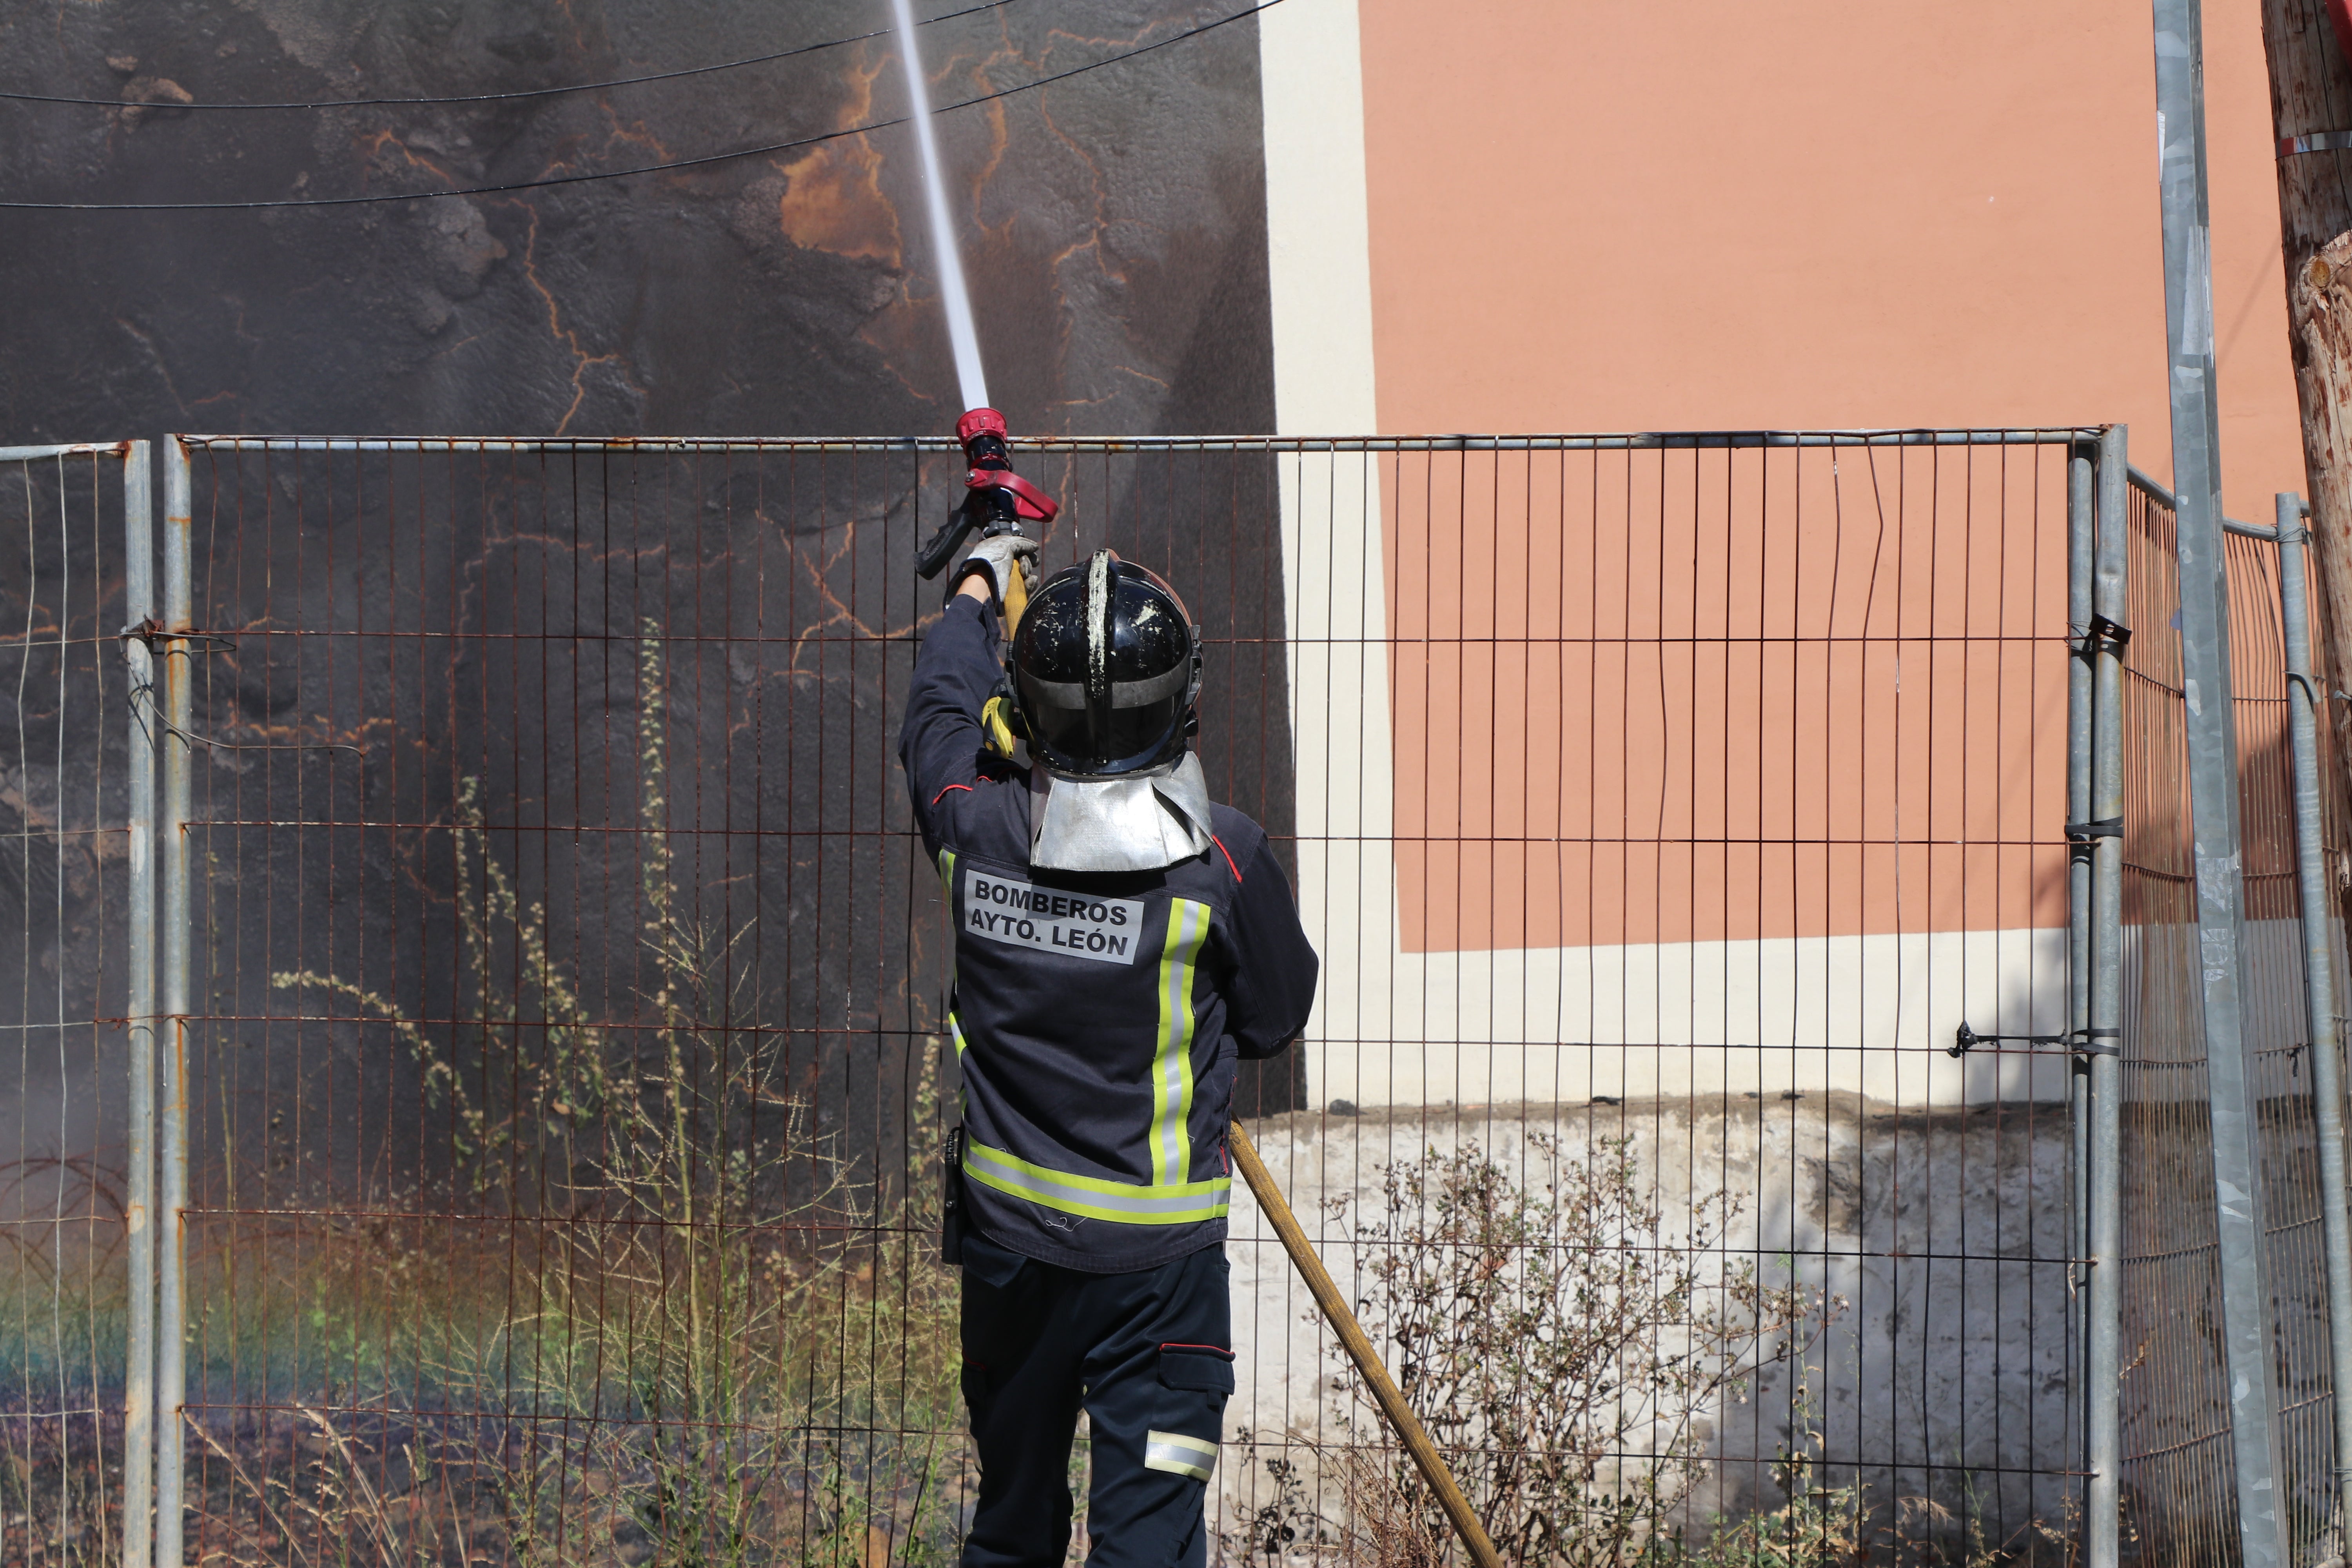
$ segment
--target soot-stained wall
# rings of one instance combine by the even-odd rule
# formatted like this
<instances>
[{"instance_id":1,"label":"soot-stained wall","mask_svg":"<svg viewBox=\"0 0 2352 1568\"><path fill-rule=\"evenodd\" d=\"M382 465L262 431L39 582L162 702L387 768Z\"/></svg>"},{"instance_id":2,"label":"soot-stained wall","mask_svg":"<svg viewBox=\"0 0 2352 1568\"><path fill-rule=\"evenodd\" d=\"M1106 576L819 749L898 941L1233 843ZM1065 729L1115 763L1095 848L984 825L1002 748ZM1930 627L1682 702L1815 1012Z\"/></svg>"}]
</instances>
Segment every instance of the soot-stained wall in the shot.
<instances>
[{"instance_id":1,"label":"soot-stained wall","mask_svg":"<svg viewBox=\"0 0 2352 1568\"><path fill-rule=\"evenodd\" d=\"M154 431L731 435L944 430L959 411L921 212L912 132L902 127L665 174L415 203L210 213L14 213L0 229L7 351L0 364L0 426L17 438ZM296 200L498 184L675 161L824 134L905 111L890 38L875 38L766 64L608 90L468 104L223 112L180 109L178 99L246 102L508 93L744 58L888 26L878 0L697 0L650 6L593 0L235 0L205 8L123 0L0 13L8 87L133 103L114 109L12 102L0 116L7 195L21 199L134 202ZM1021 431L1151 433L1268 429L1272 407L1255 34L1246 20L1051 86L941 116L994 399ZM1220 13L1170 4L1014 0L923 29L937 103L1011 89L1181 32Z\"/></svg>"},{"instance_id":2,"label":"soot-stained wall","mask_svg":"<svg viewBox=\"0 0 2352 1568\"><path fill-rule=\"evenodd\" d=\"M908 130L902 126L665 173L431 200L204 212L10 212L0 240L0 440L101 439L165 433L574 436L945 433L959 408ZM760 56L887 28L878 0L807 4L228 0L207 8L121 1L0 11L0 88L107 100L108 107L0 103L0 193L11 199L124 203L284 202L524 183L818 137L905 111L892 40L877 37L764 64L630 87L475 103L208 111L183 105L518 93ZM1246 20L1051 86L946 114L939 123L995 402L1021 434L1170 434L1270 430L1274 414L1255 33ZM1280 568L1271 476L1220 467L1213 534L1192 540L1165 514L1182 487L1138 479L1048 549L1160 534L1198 617L1249 667L1210 672L1238 805L1290 831L1286 693L1282 683ZM924 29L935 103L998 92L1167 37L1223 13L1172 5L1012 0ZM316 628L264 615L227 579L196 593L241 646L210 657L205 721L259 733L285 719L284 641ZM1304 1087L1292 1065L1240 1087L1242 1109L1292 1104ZM293 870L286 896L334 900L331 867ZM545 812L520 770L488 814ZM485 548L452 512L436 559ZM508 632L487 600L463 607L469 635ZM259 1099L312 1098L319 1086L255 1081ZM455 754L462 724L401 743ZM240 774L225 751L198 763L220 786ZM848 682L837 700L862 712L885 695ZM118 624L119 579L89 629ZM794 538L820 536L824 523L777 520Z\"/></svg>"}]
</instances>

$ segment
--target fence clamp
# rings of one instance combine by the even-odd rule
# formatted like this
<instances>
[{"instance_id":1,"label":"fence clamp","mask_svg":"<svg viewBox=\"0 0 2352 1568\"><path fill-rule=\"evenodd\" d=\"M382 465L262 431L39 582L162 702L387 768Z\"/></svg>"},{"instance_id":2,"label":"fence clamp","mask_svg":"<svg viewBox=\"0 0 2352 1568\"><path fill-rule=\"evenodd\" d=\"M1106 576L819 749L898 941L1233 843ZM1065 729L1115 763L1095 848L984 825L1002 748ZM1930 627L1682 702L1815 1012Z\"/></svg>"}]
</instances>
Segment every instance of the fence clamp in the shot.
<instances>
[{"instance_id":1,"label":"fence clamp","mask_svg":"<svg viewBox=\"0 0 2352 1568\"><path fill-rule=\"evenodd\" d=\"M2112 1029L2087 1029L2057 1034L1979 1034L1965 1020L1959 1024L1948 1055L1957 1059L1979 1046L2012 1042L2033 1046L2071 1046L2074 1053L2084 1056L2120 1056L2120 1030Z\"/></svg>"},{"instance_id":2,"label":"fence clamp","mask_svg":"<svg viewBox=\"0 0 2352 1568\"><path fill-rule=\"evenodd\" d=\"M190 656L235 652L236 646L235 639L227 636L192 629L174 632L165 627L160 620L151 616L139 622L124 626L119 635L122 641L141 641L160 659L168 650L167 645L176 641L184 645L182 651Z\"/></svg>"},{"instance_id":3,"label":"fence clamp","mask_svg":"<svg viewBox=\"0 0 2352 1568\"><path fill-rule=\"evenodd\" d=\"M2105 653L2122 655L2132 635L2133 629L2095 612L2092 616L2087 629L2074 646L2078 657L2090 658Z\"/></svg>"},{"instance_id":4,"label":"fence clamp","mask_svg":"<svg viewBox=\"0 0 2352 1568\"><path fill-rule=\"evenodd\" d=\"M2064 836L2070 844L2087 845L2099 838L2121 838L2123 835L2123 818L2116 817L2067 823L2064 828Z\"/></svg>"}]
</instances>

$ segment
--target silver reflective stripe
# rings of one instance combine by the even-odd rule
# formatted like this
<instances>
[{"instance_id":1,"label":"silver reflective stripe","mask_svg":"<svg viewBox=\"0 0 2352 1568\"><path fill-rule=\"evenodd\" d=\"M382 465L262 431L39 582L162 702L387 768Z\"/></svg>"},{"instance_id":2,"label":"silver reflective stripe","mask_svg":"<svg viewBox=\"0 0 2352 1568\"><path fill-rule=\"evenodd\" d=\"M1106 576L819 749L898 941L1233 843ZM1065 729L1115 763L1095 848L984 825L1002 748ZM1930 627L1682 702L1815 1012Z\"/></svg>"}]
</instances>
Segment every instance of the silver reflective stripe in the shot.
<instances>
[{"instance_id":1,"label":"silver reflective stripe","mask_svg":"<svg viewBox=\"0 0 2352 1568\"><path fill-rule=\"evenodd\" d=\"M1180 1474L1205 1482L1212 1478L1219 1452L1218 1444L1180 1434L1153 1430L1148 1432L1145 1468Z\"/></svg>"}]
</instances>

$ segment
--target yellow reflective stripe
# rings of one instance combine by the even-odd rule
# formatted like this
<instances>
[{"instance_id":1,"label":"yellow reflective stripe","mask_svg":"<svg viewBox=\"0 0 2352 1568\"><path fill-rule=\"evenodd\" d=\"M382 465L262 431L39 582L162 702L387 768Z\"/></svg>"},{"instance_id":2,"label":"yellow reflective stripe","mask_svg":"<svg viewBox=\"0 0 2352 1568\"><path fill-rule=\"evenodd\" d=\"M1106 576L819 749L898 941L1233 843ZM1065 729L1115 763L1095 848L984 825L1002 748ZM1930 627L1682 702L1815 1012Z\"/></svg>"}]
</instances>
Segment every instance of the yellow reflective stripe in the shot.
<instances>
[{"instance_id":1,"label":"yellow reflective stripe","mask_svg":"<svg viewBox=\"0 0 2352 1568\"><path fill-rule=\"evenodd\" d=\"M1231 1178L1171 1184L1128 1184L1055 1171L967 1139L963 1172L972 1179L999 1191L1064 1213L1129 1224L1160 1225L1190 1224L1225 1216L1230 1207Z\"/></svg>"},{"instance_id":2,"label":"yellow reflective stripe","mask_svg":"<svg viewBox=\"0 0 2352 1568\"><path fill-rule=\"evenodd\" d=\"M1204 904L1181 899L1171 900L1158 978L1159 1038L1153 1070L1154 1110L1149 1142L1156 1177L1160 1184L1180 1184L1190 1174L1189 1118L1194 1089L1190 1052L1196 1026L1192 996L1195 960L1209 930L1212 910Z\"/></svg>"},{"instance_id":3,"label":"yellow reflective stripe","mask_svg":"<svg viewBox=\"0 0 2352 1568\"><path fill-rule=\"evenodd\" d=\"M938 868L943 887L949 898L952 910L953 887L953 872L956 858L954 851L943 847L938 854Z\"/></svg>"},{"instance_id":4,"label":"yellow reflective stripe","mask_svg":"<svg viewBox=\"0 0 2352 1568\"><path fill-rule=\"evenodd\" d=\"M971 1142L967 1149L967 1163L986 1162L1060 1187L1115 1195L1134 1194L1194 1196L1227 1193L1232 1185L1230 1176L1171 1184L1147 1184L1080 1175L1033 1163L983 1143Z\"/></svg>"},{"instance_id":5,"label":"yellow reflective stripe","mask_svg":"<svg viewBox=\"0 0 2352 1568\"><path fill-rule=\"evenodd\" d=\"M952 1010L949 1015L949 1020L957 1055L959 1058L963 1055L966 1048L966 1043L961 1029L960 1021Z\"/></svg>"},{"instance_id":6,"label":"yellow reflective stripe","mask_svg":"<svg viewBox=\"0 0 2352 1568\"><path fill-rule=\"evenodd\" d=\"M1218 1444L1176 1433L1150 1429L1147 1436L1145 1468L1175 1473L1205 1481L1212 1478L1219 1452Z\"/></svg>"}]
</instances>

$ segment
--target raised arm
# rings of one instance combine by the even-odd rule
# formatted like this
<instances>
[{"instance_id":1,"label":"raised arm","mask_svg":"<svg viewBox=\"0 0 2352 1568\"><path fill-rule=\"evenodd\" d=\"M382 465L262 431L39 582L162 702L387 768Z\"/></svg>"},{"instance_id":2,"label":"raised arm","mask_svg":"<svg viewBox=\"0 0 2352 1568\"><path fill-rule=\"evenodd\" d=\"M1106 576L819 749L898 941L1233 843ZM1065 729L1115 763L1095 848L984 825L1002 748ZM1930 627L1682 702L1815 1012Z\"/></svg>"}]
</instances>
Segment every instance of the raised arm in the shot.
<instances>
[{"instance_id":1,"label":"raised arm","mask_svg":"<svg viewBox=\"0 0 2352 1568\"><path fill-rule=\"evenodd\" d=\"M975 784L984 746L982 710L1001 675L997 616L985 579L967 576L925 638L917 659L902 729L900 752L919 826L936 848L935 810L943 793Z\"/></svg>"}]
</instances>

